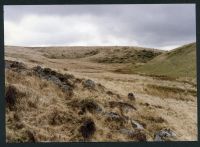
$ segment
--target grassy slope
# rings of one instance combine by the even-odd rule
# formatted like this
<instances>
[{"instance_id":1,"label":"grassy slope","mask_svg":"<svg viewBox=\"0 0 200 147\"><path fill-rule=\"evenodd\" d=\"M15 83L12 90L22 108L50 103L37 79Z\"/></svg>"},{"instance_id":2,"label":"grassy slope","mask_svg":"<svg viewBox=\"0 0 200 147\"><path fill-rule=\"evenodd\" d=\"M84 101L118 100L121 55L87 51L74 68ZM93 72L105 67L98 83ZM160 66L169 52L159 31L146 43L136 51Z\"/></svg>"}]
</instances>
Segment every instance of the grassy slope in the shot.
<instances>
[{"instance_id":1,"label":"grassy slope","mask_svg":"<svg viewBox=\"0 0 200 147\"><path fill-rule=\"evenodd\" d=\"M155 79L147 76L115 74L116 73L102 73L98 72L94 73L85 73L81 70L74 72L75 76L79 76L99 82L109 90L115 94L119 93L123 99L119 99L114 95L108 95L105 90L102 93L101 89L97 89L97 91L91 91L83 88L81 83L74 90L75 95L71 97L66 96L59 88L50 81L47 81L29 73L25 74L26 72L19 73L8 70L6 73L6 84L15 86L19 92L17 95L20 99L16 105L18 109L17 111L6 111L6 139L14 142L25 141L29 137L26 131L33 132L33 136L29 138L34 138L38 141L75 141L82 140L78 130L83 121L88 117L93 119L97 127L97 131L92 138L93 141L134 141L135 139L130 138L125 134L115 131L115 128L123 128L118 121L105 121L106 118L96 113L88 112L82 115L78 113L82 106L82 100L89 100L93 99L95 103L99 104L105 112L115 112L121 115L121 108L111 108L107 103L111 101L120 101L130 103L127 98L127 94L133 91L136 95L136 103L134 104L139 110L135 111L126 112L125 115L144 124L149 139L152 139L156 131L164 127L175 129L176 134L180 134L178 140L196 140L197 133L196 122L196 98L193 94L196 88L186 84L187 94L183 93L184 88L183 84L175 81L164 81ZM62 70L64 66L69 67L68 66L75 61L65 62L61 60L48 59L51 63L37 54L42 52L36 52L27 49L17 50L15 48L11 50L12 60L23 61L21 56L17 55L26 55L32 60L37 61L38 65L54 69L59 72L67 73ZM124 128L133 129L129 122L127 127L126 123ZM85 64L75 65L77 64L72 64L76 69ZM163 123L157 122L161 117L165 120ZM87 66L93 67L92 63L89 61ZM114 64L106 64L108 67ZM55 117L57 118L55 122L53 121ZM77 105L78 109L73 106ZM171 98L168 102L167 98ZM19 121L15 121L18 117Z\"/></svg>"},{"instance_id":2,"label":"grassy slope","mask_svg":"<svg viewBox=\"0 0 200 147\"><path fill-rule=\"evenodd\" d=\"M170 52L168 52L158 56L146 64L139 66L132 70L132 72L138 72L153 75L161 75L173 77L195 77L196 75L196 43L190 43L192 44L188 44L175 49Z\"/></svg>"}]
</instances>

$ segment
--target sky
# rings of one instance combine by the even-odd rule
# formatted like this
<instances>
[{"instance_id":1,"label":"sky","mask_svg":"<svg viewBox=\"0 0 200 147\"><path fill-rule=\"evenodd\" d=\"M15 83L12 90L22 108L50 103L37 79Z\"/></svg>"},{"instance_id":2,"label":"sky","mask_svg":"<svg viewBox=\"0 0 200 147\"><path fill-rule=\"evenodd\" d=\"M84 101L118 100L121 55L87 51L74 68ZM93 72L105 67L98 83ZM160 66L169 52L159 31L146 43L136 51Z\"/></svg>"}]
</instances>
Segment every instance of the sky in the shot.
<instances>
[{"instance_id":1,"label":"sky","mask_svg":"<svg viewBox=\"0 0 200 147\"><path fill-rule=\"evenodd\" d=\"M133 4L129 5L53 5L15 6L4 6L4 35L5 45L28 46L137 46L155 48L166 50L172 49L182 45L196 41L196 31L195 8L195 4Z\"/></svg>"}]
</instances>

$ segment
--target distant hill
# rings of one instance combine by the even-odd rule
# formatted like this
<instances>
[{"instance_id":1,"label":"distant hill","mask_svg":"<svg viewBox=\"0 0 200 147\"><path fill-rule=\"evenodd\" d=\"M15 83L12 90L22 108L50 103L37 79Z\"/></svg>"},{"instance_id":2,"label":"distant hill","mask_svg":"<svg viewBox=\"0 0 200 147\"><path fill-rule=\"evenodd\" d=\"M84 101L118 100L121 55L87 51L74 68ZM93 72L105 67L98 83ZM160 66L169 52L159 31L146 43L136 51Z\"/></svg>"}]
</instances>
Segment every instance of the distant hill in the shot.
<instances>
[{"instance_id":1,"label":"distant hill","mask_svg":"<svg viewBox=\"0 0 200 147\"><path fill-rule=\"evenodd\" d=\"M173 77L195 77L196 75L196 43L192 43L185 45L168 52L162 54L156 57L147 63L136 67L131 70L132 72L143 73L151 75L163 75Z\"/></svg>"},{"instance_id":2,"label":"distant hill","mask_svg":"<svg viewBox=\"0 0 200 147\"><path fill-rule=\"evenodd\" d=\"M104 64L113 64L117 63L120 64L119 69L116 69L115 72L126 73L130 74L132 73L136 73L148 75L159 76L176 77L174 78L181 77L196 77L196 43L192 43L185 45L170 51L165 51L157 49L129 46L77 46L55 47L17 47L7 46L6 48L7 50L6 55L11 57L18 56L22 57L28 50L34 53L38 53L42 56L46 58L53 59L74 59L88 62L88 63L92 62ZM20 50L24 50L23 54L18 55L16 49ZM8 51L13 49L13 52Z\"/></svg>"},{"instance_id":3,"label":"distant hill","mask_svg":"<svg viewBox=\"0 0 200 147\"><path fill-rule=\"evenodd\" d=\"M150 60L164 52L162 50L147 48L138 47L126 46L72 46L70 47L46 47L38 48L40 47L32 48L31 48L43 53L44 56L51 59L81 59L86 61L90 61L100 63L145 63ZM56 50L56 55L55 53Z\"/></svg>"},{"instance_id":4,"label":"distant hill","mask_svg":"<svg viewBox=\"0 0 200 147\"><path fill-rule=\"evenodd\" d=\"M135 64L140 63L145 63L151 60L155 57L163 53L163 51L156 49L147 48L135 47L112 47L114 48L106 49L102 50L99 54L90 58L91 60L100 63L131 63Z\"/></svg>"}]
</instances>

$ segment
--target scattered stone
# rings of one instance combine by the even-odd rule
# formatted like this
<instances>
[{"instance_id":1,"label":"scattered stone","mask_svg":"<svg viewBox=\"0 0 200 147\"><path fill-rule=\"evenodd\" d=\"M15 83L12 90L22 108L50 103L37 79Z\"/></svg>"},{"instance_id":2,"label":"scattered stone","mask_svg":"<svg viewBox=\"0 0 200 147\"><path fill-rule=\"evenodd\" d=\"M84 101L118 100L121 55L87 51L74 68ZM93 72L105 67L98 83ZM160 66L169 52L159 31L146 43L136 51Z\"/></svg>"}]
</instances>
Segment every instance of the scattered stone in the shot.
<instances>
[{"instance_id":1,"label":"scattered stone","mask_svg":"<svg viewBox=\"0 0 200 147\"><path fill-rule=\"evenodd\" d=\"M14 67L15 68L22 69L26 69L26 68L25 64L24 64L20 62L16 62L12 64L11 63L11 68Z\"/></svg>"},{"instance_id":2,"label":"scattered stone","mask_svg":"<svg viewBox=\"0 0 200 147\"><path fill-rule=\"evenodd\" d=\"M5 68L10 69L11 69L17 72L21 72L21 71L26 69L27 68L24 63L16 61L11 61L5 60Z\"/></svg>"},{"instance_id":3,"label":"scattered stone","mask_svg":"<svg viewBox=\"0 0 200 147\"><path fill-rule=\"evenodd\" d=\"M104 114L107 116L107 120L110 121L114 121L118 122L122 124L127 121L125 120L128 118L118 115L120 114L118 114L114 112L105 112Z\"/></svg>"},{"instance_id":4,"label":"scattered stone","mask_svg":"<svg viewBox=\"0 0 200 147\"><path fill-rule=\"evenodd\" d=\"M96 130L96 127L94 121L91 119L87 119L86 122L85 120L79 130L85 140L87 140L91 138L94 134Z\"/></svg>"},{"instance_id":5,"label":"scattered stone","mask_svg":"<svg viewBox=\"0 0 200 147\"><path fill-rule=\"evenodd\" d=\"M61 82L67 82L68 80L69 79L62 74L58 73L56 73L56 75L59 79Z\"/></svg>"},{"instance_id":6,"label":"scattered stone","mask_svg":"<svg viewBox=\"0 0 200 147\"><path fill-rule=\"evenodd\" d=\"M107 116L113 119L118 119L122 117L118 114L113 112L109 112L108 111Z\"/></svg>"},{"instance_id":7,"label":"scattered stone","mask_svg":"<svg viewBox=\"0 0 200 147\"><path fill-rule=\"evenodd\" d=\"M59 80L60 79L53 75L51 76L50 76L48 80L51 80L52 81L57 85L61 86L62 84L63 83Z\"/></svg>"},{"instance_id":8,"label":"scattered stone","mask_svg":"<svg viewBox=\"0 0 200 147\"><path fill-rule=\"evenodd\" d=\"M66 84L73 88L75 87L75 84L76 80L71 79L67 79L69 80L65 81Z\"/></svg>"},{"instance_id":9,"label":"scattered stone","mask_svg":"<svg viewBox=\"0 0 200 147\"><path fill-rule=\"evenodd\" d=\"M44 74L47 75L51 75L52 74L52 70L49 68L44 68L43 71Z\"/></svg>"},{"instance_id":10,"label":"scattered stone","mask_svg":"<svg viewBox=\"0 0 200 147\"><path fill-rule=\"evenodd\" d=\"M143 130L145 128L143 126L136 121L135 120L131 120L132 127L138 129Z\"/></svg>"},{"instance_id":11,"label":"scattered stone","mask_svg":"<svg viewBox=\"0 0 200 147\"><path fill-rule=\"evenodd\" d=\"M41 66L37 66L32 69L40 76L44 76L43 70Z\"/></svg>"},{"instance_id":12,"label":"scattered stone","mask_svg":"<svg viewBox=\"0 0 200 147\"><path fill-rule=\"evenodd\" d=\"M155 133L154 137L154 141L169 141L171 139L175 138L176 136L175 132L174 132L170 129L165 129L161 130Z\"/></svg>"},{"instance_id":13,"label":"scattered stone","mask_svg":"<svg viewBox=\"0 0 200 147\"><path fill-rule=\"evenodd\" d=\"M63 91L64 92L70 94L68 93L73 93L73 88L68 85L64 84L61 86L61 87Z\"/></svg>"},{"instance_id":14,"label":"scattered stone","mask_svg":"<svg viewBox=\"0 0 200 147\"><path fill-rule=\"evenodd\" d=\"M74 86L73 82L68 79L73 78L74 78L73 75L65 74L64 75L59 73L55 71L50 69L51 68L43 68L39 66L34 67L33 69L40 77L53 82L55 84L59 86L62 90L64 92L69 96L72 96L73 94L73 90Z\"/></svg>"},{"instance_id":15,"label":"scattered stone","mask_svg":"<svg viewBox=\"0 0 200 147\"><path fill-rule=\"evenodd\" d=\"M15 61L11 64L10 65L11 69L12 68L25 69L26 69L26 68L25 64L21 63L22 62L18 62L16 61L15 63Z\"/></svg>"},{"instance_id":16,"label":"scattered stone","mask_svg":"<svg viewBox=\"0 0 200 147\"><path fill-rule=\"evenodd\" d=\"M70 74L64 74L64 77L68 79L74 79L75 78L74 75Z\"/></svg>"},{"instance_id":17,"label":"scattered stone","mask_svg":"<svg viewBox=\"0 0 200 147\"><path fill-rule=\"evenodd\" d=\"M83 82L83 86L89 88L90 89L94 89L95 87L95 82L89 79L84 81Z\"/></svg>"},{"instance_id":18,"label":"scattered stone","mask_svg":"<svg viewBox=\"0 0 200 147\"><path fill-rule=\"evenodd\" d=\"M135 101L135 97L133 93L128 93L128 99L134 101Z\"/></svg>"}]
</instances>

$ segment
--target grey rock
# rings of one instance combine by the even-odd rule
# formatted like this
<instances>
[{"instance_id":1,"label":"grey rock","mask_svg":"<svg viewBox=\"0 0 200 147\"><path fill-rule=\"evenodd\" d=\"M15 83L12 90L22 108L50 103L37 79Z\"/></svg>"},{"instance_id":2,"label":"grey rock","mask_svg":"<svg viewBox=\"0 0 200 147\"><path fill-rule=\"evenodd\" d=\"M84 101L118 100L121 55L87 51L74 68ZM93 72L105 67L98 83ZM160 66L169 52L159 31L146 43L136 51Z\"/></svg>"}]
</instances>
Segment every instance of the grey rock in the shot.
<instances>
[{"instance_id":1,"label":"grey rock","mask_svg":"<svg viewBox=\"0 0 200 147\"><path fill-rule=\"evenodd\" d=\"M37 66L32 69L40 76L40 77L53 82L55 84L59 86L63 91L64 93L65 91L68 95L72 95L73 93L73 91L74 85L72 81L68 80L69 78L73 77L73 76L66 74L64 75L55 71L50 69L51 68L42 68L41 66Z\"/></svg>"},{"instance_id":2,"label":"grey rock","mask_svg":"<svg viewBox=\"0 0 200 147\"><path fill-rule=\"evenodd\" d=\"M165 141L170 139L171 138L175 138L176 136L175 132L169 129L165 129L161 130L155 133L154 137L154 141Z\"/></svg>"},{"instance_id":3,"label":"grey rock","mask_svg":"<svg viewBox=\"0 0 200 147\"><path fill-rule=\"evenodd\" d=\"M49 79L50 80L54 82L56 84L60 86L62 85L62 82L55 76L50 76Z\"/></svg>"},{"instance_id":4,"label":"grey rock","mask_svg":"<svg viewBox=\"0 0 200 147\"><path fill-rule=\"evenodd\" d=\"M27 68L25 64L21 62L13 61L5 60L5 67L6 69L10 69L16 72L21 72L26 70Z\"/></svg>"},{"instance_id":5,"label":"grey rock","mask_svg":"<svg viewBox=\"0 0 200 147\"><path fill-rule=\"evenodd\" d=\"M128 99L131 100L135 101L135 97L133 93L128 93Z\"/></svg>"},{"instance_id":6,"label":"grey rock","mask_svg":"<svg viewBox=\"0 0 200 147\"><path fill-rule=\"evenodd\" d=\"M111 120L116 121L122 123L126 122L126 121L128 118L120 115L114 112L104 112L104 115L107 116L108 120Z\"/></svg>"},{"instance_id":7,"label":"grey rock","mask_svg":"<svg viewBox=\"0 0 200 147\"><path fill-rule=\"evenodd\" d=\"M115 119L119 119L121 116L118 114L113 112L110 112L106 113L107 116Z\"/></svg>"},{"instance_id":8,"label":"grey rock","mask_svg":"<svg viewBox=\"0 0 200 147\"><path fill-rule=\"evenodd\" d=\"M131 120L132 127L138 129L143 130L145 128L143 126L136 121L135 120Z\"/></svg>"},{"instance_id":9,"label":"grey rock","mask_svg":"<svg viewBox=\"0 0 200 147\"><path fill-rule=\"evenodd\" d=\"M74 95L73 88L67 85L62 85L64 86L61 86L62 91L68 95L70 97Z\"/></svg>"},{"instance_id":10,"label":"grey rock","mask_svg":"<svg viewBox=\"0 0 200 147\"><path fill-rule=\"evenodd\" d=\"M90 89L94 89L95 87L95 82L89 79L87 81L86 79L83 83L84 87L86 87Z\"/></svg>"},{"instance_id":11,"label":"grey rock","mask_svg":"<svg viewBox=\"0 0 200 147\"><path fill-rule=\"evenodd\" d=\"M41 66L37 66L32 69L40 76L44 76L45 74L44 75L43 70Z\"/></svg>"}]
</instances>

